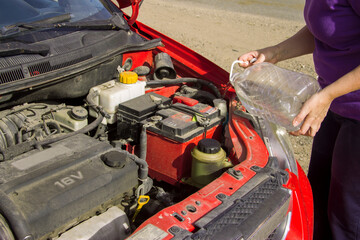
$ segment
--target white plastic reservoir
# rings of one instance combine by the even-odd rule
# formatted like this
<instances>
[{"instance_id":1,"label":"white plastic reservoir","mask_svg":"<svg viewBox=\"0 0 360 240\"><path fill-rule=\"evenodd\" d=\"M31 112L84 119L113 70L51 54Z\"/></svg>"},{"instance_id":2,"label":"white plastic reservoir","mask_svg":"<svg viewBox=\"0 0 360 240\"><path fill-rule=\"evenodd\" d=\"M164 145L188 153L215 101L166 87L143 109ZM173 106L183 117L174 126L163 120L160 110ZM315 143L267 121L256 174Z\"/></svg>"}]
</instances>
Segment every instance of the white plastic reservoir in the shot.
<instances>
[{"instance_id":1,"label":"white plastic reservoir","mask_svg":"<svg viewBox=\"0 0 360 240\"><path fill-rule=\"evenodd\" d=\"M145 91L146 82L141 81L137 81L138 77L136 73L132 72L124 72L120 74L120 82L113 80L94 87L90 89L90 94L95 92L97 93L93 100L96 105L102 107L110 115L109 119L104 118L103 123L112 124L116 122L116 111L119 104L126 101L139 96L144 95ZM90 115L97 118L97 114L94 110L90 111Z\"/></svg>"}]
</instances>

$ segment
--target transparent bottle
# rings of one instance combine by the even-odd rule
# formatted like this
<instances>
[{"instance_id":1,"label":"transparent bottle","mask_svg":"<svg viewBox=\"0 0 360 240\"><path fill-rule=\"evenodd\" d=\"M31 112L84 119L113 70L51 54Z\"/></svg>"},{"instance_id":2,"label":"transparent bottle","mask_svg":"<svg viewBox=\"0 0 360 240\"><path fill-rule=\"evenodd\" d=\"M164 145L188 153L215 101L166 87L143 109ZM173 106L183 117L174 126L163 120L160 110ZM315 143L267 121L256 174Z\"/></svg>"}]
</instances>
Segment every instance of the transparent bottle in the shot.
<instances>
[{"instance_id":1,"label":"transparent bottle","mask_svg":"<svg viewBox=\"0 0 360 240\"><path fill-rule=\"evenodd\" d=\"M294 127L292 124L294 118L299 113L304 102L321 89L316 79L308 75L281 68L267 62L259 63L247 68L243 71L233 72L234 65L240 61L236 61L232 64L230 76L230 81L234 87L237 95L247 110L252 114L263 118L274 123L284 127L289 131L295 131L299 129L301 124Z\"/></svg>"}]
</instances>

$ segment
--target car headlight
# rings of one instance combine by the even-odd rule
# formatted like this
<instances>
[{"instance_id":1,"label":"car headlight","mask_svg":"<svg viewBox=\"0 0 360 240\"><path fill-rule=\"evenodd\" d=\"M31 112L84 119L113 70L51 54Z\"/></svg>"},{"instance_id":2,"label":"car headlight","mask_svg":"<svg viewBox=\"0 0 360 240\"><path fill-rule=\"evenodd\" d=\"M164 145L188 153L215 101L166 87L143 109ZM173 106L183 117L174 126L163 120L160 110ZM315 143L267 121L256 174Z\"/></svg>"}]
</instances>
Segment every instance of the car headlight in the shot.
<instances>
[{"instance_id":1,"label":"car headlight","mask_svg":"<svg viewBox=\"0 0 360 240\"><path fill-rule=\"evenodd\" d=\"M293 150L288 133L285 128L281 127L277 125L262 119L259 119L259 124L260 122L262 136L265 144L269 152L269 155L278 159L279 165L281 169L288 169L295 174L298 175L298 171L297 164L295 159Z\"/></svg>"}]
</instances>

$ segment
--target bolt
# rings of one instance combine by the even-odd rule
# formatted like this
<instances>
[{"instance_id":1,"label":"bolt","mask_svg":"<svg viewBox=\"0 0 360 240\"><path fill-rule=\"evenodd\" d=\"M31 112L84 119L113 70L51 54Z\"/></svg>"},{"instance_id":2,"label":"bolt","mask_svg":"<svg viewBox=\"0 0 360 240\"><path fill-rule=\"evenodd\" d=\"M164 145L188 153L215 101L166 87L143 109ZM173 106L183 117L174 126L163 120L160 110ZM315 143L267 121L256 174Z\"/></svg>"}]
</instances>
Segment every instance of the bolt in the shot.
<instances>
[{"instance_id":1,"label":"bolt","mask_svg":"<svg viewBox=\"0 0 360 240\"><path fill-rule=\"evenodd\" d=\"M150 119L153 121L161 121L162 119L162 117L160 116L152 116Z\"/></svg>"},{"instance_id":2,"label":"bolt","mask_svg":"<svg viewBox=\"0 0 360 240\"><path fill-rule=\"evenodd\" d=\"M256 166L253 166L251 167L253 171L259 171L261 168L260 167L255 165Z\"/></svg>"},{"instance_id":3,"label":"bolt","mask_svg":"<svg viewBox=\"0 0 360 240\"><path fill-rule=\"evenodd\" d=\"M175 233L175 234L180 232L180 228L178 226L174 226L170 228L169 231L173 233Z\"/></svg>"},{"instance_id":4,"label":"bolt","mask_svg":"<svg viewBox=\"0 0 360 240\"><path fill-rule=\"evenodd\" d=\"M218 199L223 200L226 198L226 195L222 193L221 193L217 195Z\"/></svg>"},{"instance_id":5,"label":"bolt","mask_svg":"<svg viewBox=\"0 0 360 240\"><path fill-rule=\"evenodd\" d=\"M242 174L240 170L235 170L234 173L236 176L242 176Z\"/></svg>"}]
</instances>

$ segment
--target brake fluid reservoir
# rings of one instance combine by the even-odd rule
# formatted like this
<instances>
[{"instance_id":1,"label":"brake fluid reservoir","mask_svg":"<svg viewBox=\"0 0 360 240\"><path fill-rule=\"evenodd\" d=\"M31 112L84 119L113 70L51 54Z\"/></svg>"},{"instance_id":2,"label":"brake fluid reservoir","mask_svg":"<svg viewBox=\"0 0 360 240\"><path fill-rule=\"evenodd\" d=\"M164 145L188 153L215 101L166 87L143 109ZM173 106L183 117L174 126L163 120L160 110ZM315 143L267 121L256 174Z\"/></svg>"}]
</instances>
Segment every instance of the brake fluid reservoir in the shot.
<instances>
[{"instance_id":1,"label":"brake fluid reservoir","mask_svg":"<svg viewBox=\"0 0 360 240\"><path fill-rule=\"evenodd\" d=\"M119 104L126 101L142 95L145 93L145 88L146 82L138 81L138 76L135 72L126 71L119 74L119 83L113 80L100 85L94 87L90 89L90 93L97 92L97 93L93 100L96 105L102 107L109 114L110 118L108 119L103 118L106 123L111 124L115 123L116 119L116 111ZM91 110L90 113L91 116L96 117L97 115L96 111Z\"/></svg>"},{"instance_id":2,"label":"brake fluid reservoir","mask_svg":"<svg viewBox=\"0 0 360 240\"><path fill-rule=\"evenodd\" d=\"M60 123L63 128L63 130L67 132L70 131L76 131L88 125L88 111L84 108L80 106L76 106L78 107L68 108L64 108L56 111L52 113L53 116L56 121Z\"/></svg>"},{"instance_id":3,"label":"brake fluid reservoir","mask_svg":"<svg viewBox=\"0 0 360 240\"><path fill-rule=\"evenodd\" d=\"M220 143L216 140L212 139L202 139L195 148L191 151L192 157L192 163L191 180L200 185L205 185L209 183L219 176L222 172L221 169L234 166L228 160L225 152L221 147Z\"/></svg>"}]
</instances>

